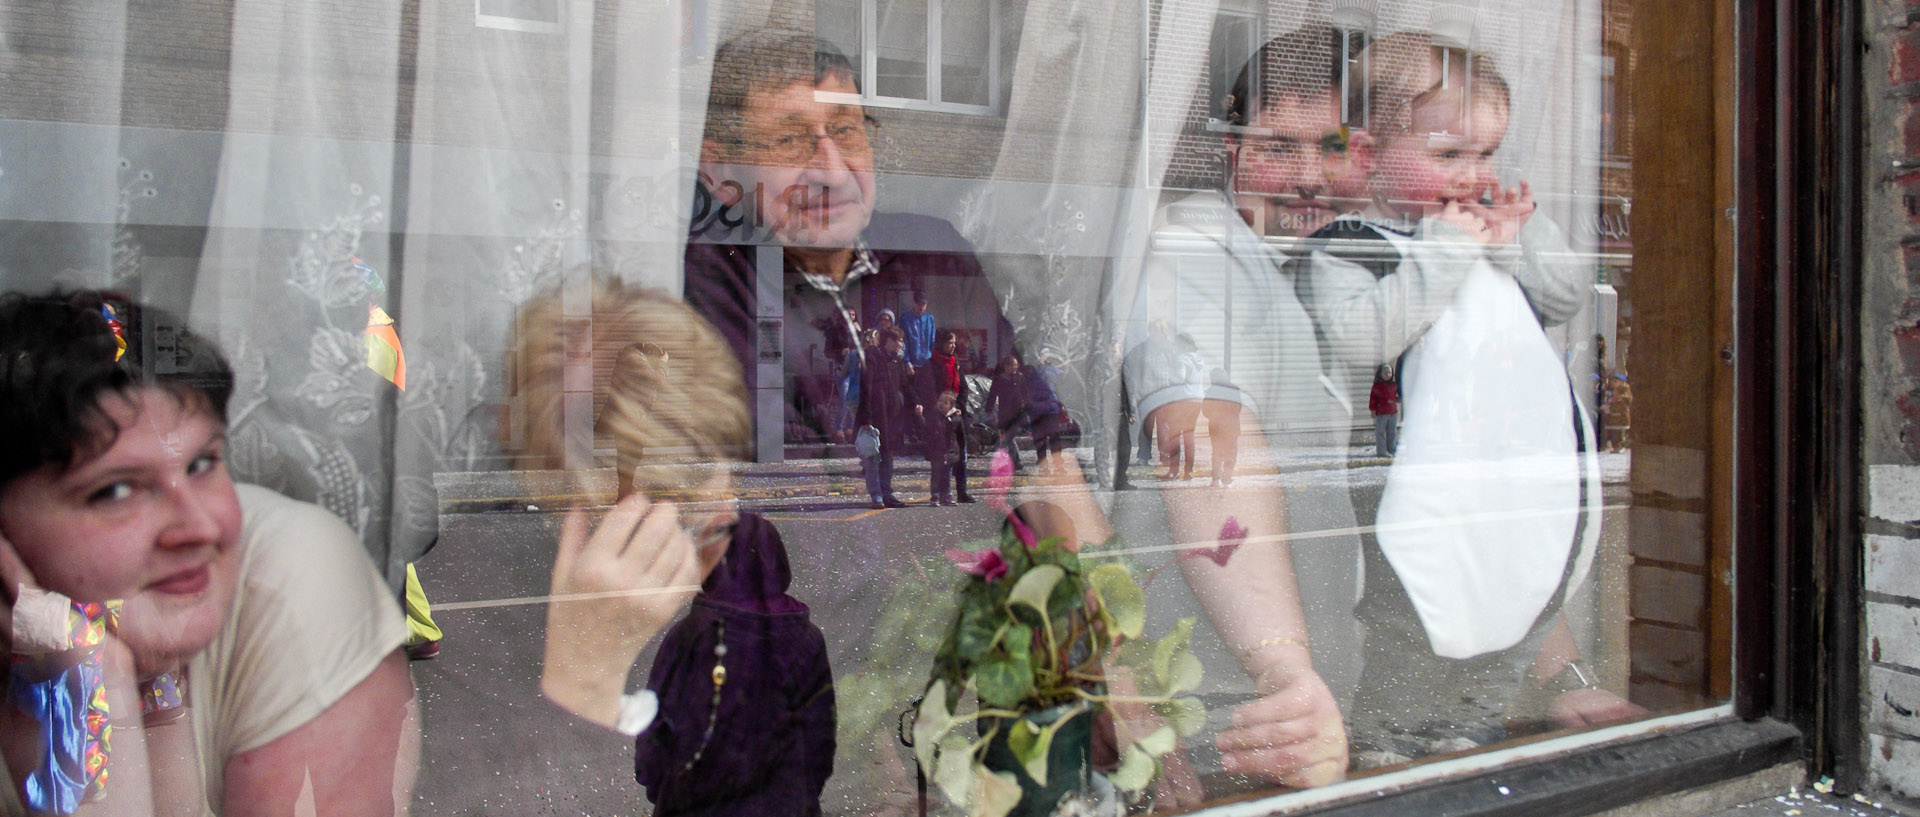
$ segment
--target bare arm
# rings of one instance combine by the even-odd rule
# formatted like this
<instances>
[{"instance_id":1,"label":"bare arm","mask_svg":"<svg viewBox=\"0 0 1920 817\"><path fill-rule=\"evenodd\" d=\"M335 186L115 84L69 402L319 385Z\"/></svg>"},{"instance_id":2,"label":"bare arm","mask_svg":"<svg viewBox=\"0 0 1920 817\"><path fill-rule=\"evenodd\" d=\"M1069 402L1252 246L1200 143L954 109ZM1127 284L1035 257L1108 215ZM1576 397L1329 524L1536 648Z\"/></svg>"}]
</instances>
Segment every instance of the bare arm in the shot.
<instances>
[{"instance_id":1,"label":"bare arm","mask_svg":"<svg viewBox=\"0 0 1920 817\"><path fill-rule=\"evenodd\" d=\"M159 775L155 775L149 737L137 721L114 727L108 773L115 780L135 781L115 789L115 796L81 803L75 813L79 817L135 817L160 813L155 807L155 792L137 781L179 780L199 793L197 766L162 766ZM10 705L0 704L0 755L9 774L5 782L10 791L0 798L0 812L23 807L24 780L46 759L45 731L39 719ZM46 598L30 570L4 535L0 535L0 603L0 645L12 651L23 646L14 637L22 623L15 620L15 607L30 590ZM134 658L123 641L109 633L100 644L102 686L107 695L109 713L138 712ZM51 604L60 624L65 622L68 599L53 594L44 604ZM200 800L196 797L189 801L197 814Z\"/></svg>"},{"instance_id":2,"label":"bare arm","mask_svg":"<svg viewBox=\"0 0 1920 817\"><path fill-rule=\"evenodd\" d=\"M381 660L371 674L315 718L264 745L227 759L221 812L229 817L283 817L297 813L367 817L404 813L409 804L417 767L419 743L417 706L404 655L397 650ZM311 786L311 802L303 804L303 790Z\"/></svg>"},{"instance_id":3,"label":"bare arm","mask_svg":"<svg viewBox=\"0 0 1920 817\"><path fill-rule=\"evenodd\" d=\"M1212 558L1180 558L1181 569L1223 640L1242 659L1248 675L1255 677L1260 698L1236 711L1232 728L1218 737L1226 770L1260 775L1292 787L1322 785L1343 779L1347 764L1347 747L1342 717L1329 689L1314 669L1308 646L1308 633L1288 543L1283 490L1244 479L1224 489L1162 491L1166 511L1175 540L1217 546L1243 529L1246 544L1228 554L1223 564ZM1249 415L1242 422L1250 431L1240 438L1242 458L1257 462L1264 447L1257 421Z\"/></svg>"}]
</instances>

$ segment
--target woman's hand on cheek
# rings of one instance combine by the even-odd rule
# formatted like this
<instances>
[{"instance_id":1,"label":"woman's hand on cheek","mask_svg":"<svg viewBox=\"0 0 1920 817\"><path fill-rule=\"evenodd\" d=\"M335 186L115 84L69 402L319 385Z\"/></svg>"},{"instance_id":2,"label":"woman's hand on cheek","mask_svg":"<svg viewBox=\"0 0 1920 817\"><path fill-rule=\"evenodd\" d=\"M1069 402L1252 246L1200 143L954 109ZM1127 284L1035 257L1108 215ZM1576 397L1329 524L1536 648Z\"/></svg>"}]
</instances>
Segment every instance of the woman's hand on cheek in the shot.
<instances>
[{"instance_id":1,"label":"woman's hand on cheek","mask_svg":"<svg viewBox=\"0 0 1920 817\"><path fill-rule=\"evenodd\" d=\"M0 601L0 637L9 651L53 652L66 649L67 617L71 604L64 596L46 591L38 586L33 574L5 535L0 533L0 589Z\"/></svg>"},{"instance_id":2,"label":"woman's hand on cheek","mask_svg":"<svg viewBox=\"0 0 1920 817\"><path fill-rule=\"evenodd\" d=\"M582 511L570 511L563 525L551 583L542 689L549 698L586 719L612 726L628 672L647 642L674 618L697 590L704 574L691 537L680 527L677 509L669 503L653 503L637 492L621 501L591 533Z\"/></svg>"}]
</instances>

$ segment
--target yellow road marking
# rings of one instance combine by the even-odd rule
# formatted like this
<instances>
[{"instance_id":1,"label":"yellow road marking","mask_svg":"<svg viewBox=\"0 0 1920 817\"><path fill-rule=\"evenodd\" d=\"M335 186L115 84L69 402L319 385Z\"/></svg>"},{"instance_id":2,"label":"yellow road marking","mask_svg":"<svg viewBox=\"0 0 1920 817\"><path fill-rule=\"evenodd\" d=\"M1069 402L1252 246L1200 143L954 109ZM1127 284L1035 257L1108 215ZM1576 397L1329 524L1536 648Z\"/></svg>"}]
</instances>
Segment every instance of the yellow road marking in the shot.
<instances>
[{"instance_id":1,"label":"yellow road marking","mask_svg":"<svg viewBox=\"0 0 1920 817\"><path fill-rule=\"evenodd\" d=\"M889 509L871 509L850 517L840 518L831 518L811 516L787 516L763 515L762 518L775 521L831 522L852 522L867 518L884 512Z\"/></svg>"}]
</instances>

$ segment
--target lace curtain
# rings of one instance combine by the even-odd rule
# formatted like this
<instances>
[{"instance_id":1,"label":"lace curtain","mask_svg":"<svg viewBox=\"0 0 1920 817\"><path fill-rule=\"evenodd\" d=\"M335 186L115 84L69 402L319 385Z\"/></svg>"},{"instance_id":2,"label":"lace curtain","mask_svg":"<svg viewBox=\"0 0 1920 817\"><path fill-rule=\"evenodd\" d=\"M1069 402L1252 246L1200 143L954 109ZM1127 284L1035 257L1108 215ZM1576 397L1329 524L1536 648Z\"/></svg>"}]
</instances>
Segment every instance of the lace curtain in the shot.
<instances>
[{"instance_id":1,"label":"lace curtain","mask_svg":"<svg viewBox=\"0 0 1920 817\"><path fill-rule=\"evenodd\" d=\"M492 28L465 4L420 4L414 17L395 10L352 16L276 2L240 2L234 10L234 88L208 243L193 302L194 323L217 333L243 375L232 413L235 467L277 489L318 502L354 524L393 581L434 542L438 509L433 474L484 468L503 427L502 360L515 308L535 292L582 278L588 263L638 282L676 290L692 174L683 147L697 144L704 98L707 41L682 42L683 28L665 24L698 13L679 4L556 2L552 20ZM372 306L394 317L406 365L403 390L370 373L360 342Z\"/></svg>"},{"instance_id":2,"label":"lace curtain","mask_svg":"<svg viewBox=\"0 0 1920 817\"><path fill-rule=\"evenodd\" d=\"M616 1L316 4L239 0L229 5L111 3L15 5L1 12L0 61L11 81L0 97L0 263L10 290L83 285L121 287L181 313L225 345L241 376L231 411L233 468L241 476L328 507L353 524L391 580L435 541L435 473L493 468L503 419L503 353L513 309L533 291L579 278L587 264L676 290L712 49L731 32L761 24L810 22L811 4ZM880 139L881 207L948 217L976 244L1025 349L1062 369L1061 398L1083 419L1102 474L1117 406L1117 352L1109 304L1128 302L1174 146L1195 106L1215 1L1034 0L1001 9L1000 69L1009 73L996 158L959 179L890 173L888 136ZM1592 209L1597 141L1599 5L1595 0L1482 0L1474 9L1476 43L1495 53L1514 86L1514 120L1499 161L1508 178L1533 180L1549 216L1573 226ZM404 390L368 367L363 335L386 315L405 358ZM1427 0L1378 0L1372 11L1377 32L1426 27L1445 15ZM1265 37L1329 18L1334 0L1284 0L1265 7Z\"/></svg>"}]
</instances>

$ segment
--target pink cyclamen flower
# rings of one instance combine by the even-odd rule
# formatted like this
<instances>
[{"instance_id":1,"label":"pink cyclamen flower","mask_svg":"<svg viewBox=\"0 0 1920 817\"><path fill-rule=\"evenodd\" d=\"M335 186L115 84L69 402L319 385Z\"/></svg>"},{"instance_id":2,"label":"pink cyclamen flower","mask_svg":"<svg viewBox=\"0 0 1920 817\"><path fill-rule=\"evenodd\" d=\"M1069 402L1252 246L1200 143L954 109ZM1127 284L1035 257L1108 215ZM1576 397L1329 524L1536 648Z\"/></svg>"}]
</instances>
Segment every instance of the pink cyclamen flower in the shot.
<instances>
[{"instance_id":1,"label":"pink cyclamen flower","mask_svg":"<svg viewBox=\"0 0 1920 817\"><path fill-rule=\"evenodd\" d=\"M1037 538L1033 531L1021 520L1017 514L1009 513L1008 522L1012 527L1016 537L1030 550L1036 546Z\"/></svg>"},{"instance_id":2,"label":"pink cyclamen flower","mask_svg":"<svg viewBox=\"0 0 1920 817\"><path fill-rule=\"evenodd\" d=\"M985 492L989 506L1005 514L1010 510L1004 498L1012 487L1014 467L1013 461L1004 449L996 449L991 457L989 475L985 484Z\"/></svg>"},{"instance_id":3,"label":"pink cyclamen flower","mask_svg":"<svg viewBox=\"0 0 1920 817\"><path fill-rule=\"evenodd\" d=\"M985 581L991 583L1008 573L1009 567L997 549L990 547L977 552L971 552L954 548L946 549L945 554L959 569L970 574L982 577Z\"/></svg>"}]
</instances>

